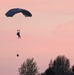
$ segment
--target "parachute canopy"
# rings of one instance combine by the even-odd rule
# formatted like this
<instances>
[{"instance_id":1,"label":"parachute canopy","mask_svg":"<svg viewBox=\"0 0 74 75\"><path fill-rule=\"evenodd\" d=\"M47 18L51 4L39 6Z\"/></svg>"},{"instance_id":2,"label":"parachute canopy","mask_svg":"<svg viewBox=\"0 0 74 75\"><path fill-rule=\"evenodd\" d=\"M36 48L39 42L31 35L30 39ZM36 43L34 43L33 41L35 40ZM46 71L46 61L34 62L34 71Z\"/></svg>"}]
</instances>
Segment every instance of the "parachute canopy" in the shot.
<instances>
[{"instance_id":1,"label":"parachute canopy","mask_svg":"<svg viewBox=\"0 0 74 75\"><path fill-rule=\"evenodd\" d=\"M22 13L25 17L31 17L32 15L29 11L24 9L18 8L15 8L8 10L5 15L8 17L12 17L16 14L18 13Z\"/></svg>"}]
</instances>

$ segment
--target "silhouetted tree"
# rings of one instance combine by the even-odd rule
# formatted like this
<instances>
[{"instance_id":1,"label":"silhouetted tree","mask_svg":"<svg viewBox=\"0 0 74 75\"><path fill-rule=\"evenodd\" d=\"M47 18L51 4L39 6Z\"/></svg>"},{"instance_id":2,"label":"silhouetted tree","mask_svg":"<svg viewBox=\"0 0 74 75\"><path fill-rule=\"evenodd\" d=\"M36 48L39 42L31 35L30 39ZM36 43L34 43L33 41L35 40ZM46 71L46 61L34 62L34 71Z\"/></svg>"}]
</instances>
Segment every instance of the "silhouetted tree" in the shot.
<instances>
[{"instance_id":1,"label":"silhouetted tree","mask_svg":"<svg viewBox=\"0 0 74 75\"><path fill-rule=\"evenodd\" d=\"M71 75L74 75L74 64L71 69L72 69Z\"/></svg>"},{"instance_id":2,"label":"silhouetted tree","mask_svg":"<svg viewBox=\"0 0 74 75\"><path fill-rule=\"evenodd\" d=\"M50 67L45 71L45 75L55 75L54 70L53 71L52 67Z\"/></svg>"},{"instance_id":3,"label":"silhouetted tree","mask_svg":"<svg viewBox=\"0 0 74 75\"><path fill-rule=\"evenodd\" d=\"M64 56L58 56L53 62L53 66L52 67L55 72L56 75L69 75L70 73L70 64L69 59L68 59Z\"/></svg>"},{"instance_id":4,"label":"silhouetted tree","mask_svg":"<svg viewBox=\"0 0 74 75\"><path fill-rule=\"evenodd\" d=\"M53 66L53 62L51 58L49 65L49 68Z\"/></svg>"},{"instance_id":5,"label":"silhouetted tree","mask_svg":"<svg viewBox=\"0 0 74 75\"><path fill-rule=\"evenodd\" d=\"M22 75L38 75L39 73L38 72L38 68L36 62L35 63L33 57L32 59L28 59L23 63L19 69L19 74Z\"/></svg>"},{"instance_id":6,"label":"silhouetted tree","mask_svg":"<svg viewBox=\"0 0 74 75\"><path fill-rule=\"evenodd\" d=\"M45 72L44 72L39 75L45 75Z\"/></svg>"},{"instance_id":7,"label":"silhouetted tree","mask_svg":"<svg viewBox=\"0 0 74 75\"><path fill-rule=\"evenodd\" d=\"M74 74L74 64L72 67L72 71Z\"/></svg>"}]
</instances>

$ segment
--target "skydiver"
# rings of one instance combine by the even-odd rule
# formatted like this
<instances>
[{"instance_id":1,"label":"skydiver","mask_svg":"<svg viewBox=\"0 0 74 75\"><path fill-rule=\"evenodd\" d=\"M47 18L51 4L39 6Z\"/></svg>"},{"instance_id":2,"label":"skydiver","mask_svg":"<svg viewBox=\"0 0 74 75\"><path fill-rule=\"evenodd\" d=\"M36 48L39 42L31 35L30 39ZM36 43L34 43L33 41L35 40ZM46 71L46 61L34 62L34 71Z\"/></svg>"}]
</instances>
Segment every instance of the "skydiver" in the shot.
<instances>
[{"instance_id":1,"label":"skydiver","mask_svg":"<svg viewBox=\"0 0 74 75\"><path fill-rule=\"evenodd\" d=\"M20 34L20 30L17 30L17 35L19 39L21 38Z\"/></svg>"}]
</instances>

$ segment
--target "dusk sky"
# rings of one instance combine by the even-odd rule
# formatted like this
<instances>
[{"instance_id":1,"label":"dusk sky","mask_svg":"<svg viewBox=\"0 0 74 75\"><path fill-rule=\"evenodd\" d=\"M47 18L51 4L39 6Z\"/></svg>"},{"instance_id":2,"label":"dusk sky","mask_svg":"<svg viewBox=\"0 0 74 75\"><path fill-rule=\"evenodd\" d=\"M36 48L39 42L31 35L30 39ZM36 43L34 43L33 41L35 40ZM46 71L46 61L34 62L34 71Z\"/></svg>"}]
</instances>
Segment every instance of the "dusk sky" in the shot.
<instances>
[{"instance_id":1,"label":"dusk sky","mask_svg":"<svg viewBox=\"0 0 74 75\"><path fill-rule=\"evenodd\" d=\"M1 0L0 3L0 75L19 75L18 73L18 69L24 61L28 58L34 58L34 62L35 60L37 63L38 68L39 66L39 71L40 73L45 71L48 67L48 65L51 59L53 60L59 55L64 55L71 60L70 61L71 67L74 63L74 0ZM24 15L20 13L15 15L16 16L9 18L11 17L6 17L5 14L9 9L13 9L11 8L22 8L28 10L32 13L32 17L28 17L22 16ZM21 33L21 39L18 39L17 34L16 36L17 30L18 29L20 29ZM17 52L20 56L18 57L16 56Z\"/></svg>"}]
</instances>

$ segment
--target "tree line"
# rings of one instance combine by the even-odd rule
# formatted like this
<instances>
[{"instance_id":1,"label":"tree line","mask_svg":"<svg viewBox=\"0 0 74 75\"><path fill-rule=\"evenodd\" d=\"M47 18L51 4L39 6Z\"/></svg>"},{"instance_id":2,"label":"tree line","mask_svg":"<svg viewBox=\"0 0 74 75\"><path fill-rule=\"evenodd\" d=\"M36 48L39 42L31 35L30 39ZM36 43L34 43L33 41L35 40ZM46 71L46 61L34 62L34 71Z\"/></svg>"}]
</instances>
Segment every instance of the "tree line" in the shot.
<instances>
[{"instance_id":1,"label":"tree line","mask_svg":"<svg viewBox=\"0 0 74 75\"><path fill-rule=\"evenodd\" d=\"M18 71L20 75L74 75L74 64L71 68L70 65L70 60L63 55L59 55L61 56L57 56L56 59L52 60L52 58L49 63L48 67L43 73L39 73L38 70L39 70L37 64L34 60L34 58L30 58L32 59L28 58L25 62L24 60L23 65L22 63L19 69L18 67Z\"/></svg>"}]
</instances>

